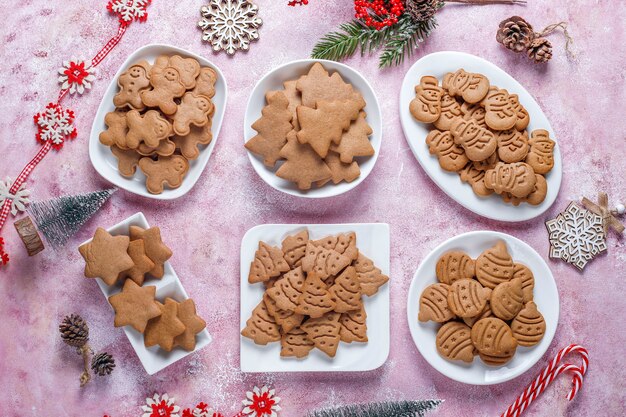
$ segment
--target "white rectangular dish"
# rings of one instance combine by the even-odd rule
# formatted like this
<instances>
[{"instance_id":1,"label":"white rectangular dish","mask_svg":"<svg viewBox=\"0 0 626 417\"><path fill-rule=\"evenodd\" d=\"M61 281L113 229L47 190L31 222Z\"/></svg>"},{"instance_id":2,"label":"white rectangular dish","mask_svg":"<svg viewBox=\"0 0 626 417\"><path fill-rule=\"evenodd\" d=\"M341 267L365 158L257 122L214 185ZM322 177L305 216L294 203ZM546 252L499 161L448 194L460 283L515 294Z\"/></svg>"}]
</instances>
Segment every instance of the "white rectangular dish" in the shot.
<instances>
[{"instance_id":1,"label":"white rectangular dish","mask_svg":"<svg viewBox=\"0 0 626 417\"><path fill-rule=\"evenodd\" d=\"M211 343L212 338L206 328L196 336L196 347L194 351L188 352L181 348L174 348L171 352L167 352L157 346L145 348L143 335L130 326L124 326L124 331L147 373L151 375L161 370L194 352L198 351ZM164 265L164 275L162 279L147 278L143 286L156 286L156 298L162 302L168 296L179 302L189 298L179 279L168 260ZM134 225L146 229L150 227L143 213L138 212L125 220L107 229L111 235L128 235L130 226ZM95 279L107 300L112 295L121 291L122 283L111 286L106 285L101 279ZM93 239L89 239L82 244L89 243ZM113 327L113 319L110 323Z\"/></svg>"},{"instance_id":2,"label":"white rectangular dish","mask_svg":"<svg viewBox=\"0 0 626 417\"><path fill-rule=\"evenodd\" d=\"M104 179L125 190L149 198L167 200L178 198L190 191L199 179L207 164L217 141L224 116L227 99L227 86L224 76L218 67L206 59L193 53L173 46L158 44L151 44L140 48L131 54L120 67L105 92L93 122L89 144L89 153L92 164L96 170ZM118 90L117 80L122 72L129 66L138 61L145 60L152 64L159 55L175 55L175 54L196 59L203 66L209 66L217 72L218 76L215 86L215 95L212 99L215 106L211 130L213 138L210 144L202 149L198 158L189 162L189 170L186 175L181 186L175 189L165 188L161 194L152 194L147 191L145 184L146 177L139 168L132 178L126 178L119 173L117 160L108 147L101 144L99 140L99 134L106 129L104 119L106 114L115 110L113 99Z\"/></svg>"},{"instance_id":3,"label":"white rectangular dish","mask_svg":"<svg viewBox=\"0 0 626 417\"><path fill-rule=\"evenodd\" d=\"M341 343L333 359L315 348L305 359L280 358L280 343L271 343L265 346L257 345L249 339L240 336L240 351L241 371L246 372L331 372L368 371L380 367L387 359L390 347L389 298L391 281L380 288L377 294L371 297L362 297L367 314L368 343ZM265 287L261 284L248 284L248 277L250 266L260 240L279 248L285 236L307 229L312 240L339 233L356 232L358 250L371 259L383 274L390 275L390 236L388 224L319 224L315 225L297 224L264 224L252 228L243 236L241 248L241 294L240 329L244 328L253 310L262 298Z\"/></svg>"}]
</instances>

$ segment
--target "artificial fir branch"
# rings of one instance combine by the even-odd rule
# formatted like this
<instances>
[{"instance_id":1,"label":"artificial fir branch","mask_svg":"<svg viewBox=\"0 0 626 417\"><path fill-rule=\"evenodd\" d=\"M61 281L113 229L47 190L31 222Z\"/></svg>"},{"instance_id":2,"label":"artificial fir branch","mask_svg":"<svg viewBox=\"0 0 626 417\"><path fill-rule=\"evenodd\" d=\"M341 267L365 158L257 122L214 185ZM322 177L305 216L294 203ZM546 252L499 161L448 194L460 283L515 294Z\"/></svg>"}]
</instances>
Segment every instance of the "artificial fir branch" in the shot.
<instances>
[{"instance_id":1,"label":"artificial fir branch","mask_svg":"<svg viewBox=\"0 0 626 417\"><path fill-rule=\"evenodd\" d=\"M425 21L417 22L410 19L401 21L398 24L397 31L386 41L384 49L380 56L379 63L379 68L384 68L393 65L401 65L406 57L410 57L415 49L429 36L432 30L436 28L437 24L435 18L433 17Z\"/></svg>"},{"instance_id":2,"label":"artificial fir branch","mask_svg":"<svg viewBox=\"0 0 626 417\"><path fill-rule=\"evenodd\" d=\"M392 401L376 403L362 404L357 404L341 407L317 410L308 414L307 417L423 417L427 411L436 409L442 402L441 400L423 400L419 401Z\"/></svg>"}]
</instances>

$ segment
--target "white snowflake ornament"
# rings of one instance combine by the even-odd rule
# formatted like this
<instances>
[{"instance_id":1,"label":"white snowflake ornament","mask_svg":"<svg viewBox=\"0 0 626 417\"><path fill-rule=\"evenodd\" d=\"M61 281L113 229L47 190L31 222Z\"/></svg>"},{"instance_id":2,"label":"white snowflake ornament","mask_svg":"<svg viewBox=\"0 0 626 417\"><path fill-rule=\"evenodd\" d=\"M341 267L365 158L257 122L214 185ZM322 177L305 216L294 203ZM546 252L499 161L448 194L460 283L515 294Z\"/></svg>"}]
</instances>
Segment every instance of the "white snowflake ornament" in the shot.
<instances>
[{"instance_id":1,"label":"white snowflake ornament","mask_svg":"<svg viewBox=\"0 0 626 417\"><path fill-rule=\"evenodd\" d=\"M0 181L0 207L9 199L11 202L10 211L13 216L17 215L18 212L23 212L26 210L26 206L30 203L30 191L25 188L25 184L21 184L16 191L12 194L11 189L13 185L11 178L7 177L5 181Z\"/></svg>"},{"instance_id":2,"label":"white snowflake ornament","mask_svg":"<svg viewBox=\"0 0 626 417\"><path fill-rule=\"evenodd\" d=\"M94 74L95 70L90 61L88 62L72 58L71 60L63 62L62 66L59 70L59 76L58 80L63 90L69 90L70 94L78 93L79 94L84 94L85 90L90 89L92 85L91 83L95 78Z\"/></svg>"},{"instance_id":3,"label":"white snowflake ornament","mask_svg":"<svg viewBox=\"0 0 626 417\"><path fill-rule=\"evenodd\" d=\"M66 139L74 139L77 135L77 131L73 124L75 116L73 111L69 109L64 109L59 103L49 103L44 111L34 116L34 121L38 128L38 132L36 135L36 140L43 144L50 142L52 147L58 150L62 147Z\"/></svg>"},{"instance_id":4,"label":"white snowflake ornament","mask_svg":"<svg viewBox=\"0 0 626 417\"><path fill-rule=\"evenodd\" d=\"M602 217L571 202L566 209L555 218L545 223L549 233L550 253L550 258L560 258L582 270L590 260L607 249Z\"/></svg>"},{"instance_id":5,"label":"white snowflake ornament","mask_svg":"<svg viewBox=\"0 0 626 417\"><path fill-rule=\"evenodd\" d=\"M146 398L146 405L142 406L142 411L144 412L141 417L180 417L180 407L175 404L175 398L169 398L167 393L160 395L156 393L152 397Z\"/></svg>"},{"instance_id":6,"label":"white snowflake ornament","mask_svg":"<svg viewBox=\"0 0 626 417\"><path fill-rule=\"evenodd\" d=\"M107 9L112 13L118 15L119 21L121 25L127 26L134 21L146 21L148 16L147 12L147 8L150 4L152 0L110 0L107 5Z\"/></svg>"},{"instance_id":7,"label":"white snowflake ornament","mask_svg":"<svg viewBox=\"0 0 626 417\"><path fill-rule=\"evenodd\" d=\"M203 31L202 39L210 43L216 52L222 50L231 56L238 50L248 50L250 42L259 39L258 29L262 24L262 20L257 16L258 10L257 6L247 0L210 0L209 4L201 8L202 19L198 24Z\"/></svg>"},{"instance_id":8,"label":"white snowflake ornament","mask_svg":"<svg viewBox=\"0 0 626 417\"><path fill-rule=\"evenodd\" d=\"M247 392L246 399L242 401L244 407L241 413L243 416L256 417L276 417L279 415L276 413L282 409L278 404L281 399L275 395L275 389L269 389L266 385L259 389L256 385L251 392Z\"/></svg>"}]
</instances>

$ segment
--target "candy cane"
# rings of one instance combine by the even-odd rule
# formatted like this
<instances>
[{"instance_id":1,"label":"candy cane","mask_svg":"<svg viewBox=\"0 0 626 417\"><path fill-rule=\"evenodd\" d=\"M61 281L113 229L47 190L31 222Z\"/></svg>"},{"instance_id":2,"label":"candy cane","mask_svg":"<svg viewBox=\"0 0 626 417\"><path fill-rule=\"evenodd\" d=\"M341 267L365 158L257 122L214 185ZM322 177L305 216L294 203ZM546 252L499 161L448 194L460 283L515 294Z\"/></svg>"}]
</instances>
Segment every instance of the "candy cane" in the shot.
<instances>
[{"instance_id":1,"label":"candy cane","mask_svg":"<svg viewBox=\"0 0 626 417\"><path fill-rule=\"evenodd\" d=\"M567 397L570 402L574 398L582 386L583 378L587 370L589 363L589 356L587 350L580 345L572 344L560 350L550 363L510 406L500 417L519 417L525 410L546 388L557 376L566 371L568 371L573 374L573 386ZM559 365L564 356L572 352L576 352L580 354L582 358L582 364L580 367L567 363Z\"/></svg>"}]
</instances>

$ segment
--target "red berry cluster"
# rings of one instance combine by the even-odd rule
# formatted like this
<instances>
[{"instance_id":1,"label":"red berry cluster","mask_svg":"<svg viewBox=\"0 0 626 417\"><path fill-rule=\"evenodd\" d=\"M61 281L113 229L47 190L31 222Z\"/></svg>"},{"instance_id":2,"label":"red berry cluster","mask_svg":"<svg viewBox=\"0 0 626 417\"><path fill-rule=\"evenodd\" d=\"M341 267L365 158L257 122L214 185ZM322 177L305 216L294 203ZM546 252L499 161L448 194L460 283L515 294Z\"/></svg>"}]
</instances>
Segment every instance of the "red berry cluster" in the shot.
<instances>
[{"instance_id":1,"label":"red berry cluster","mask_svg":"<svg viewBox=\"0 0 626 417\"><path fill-rule=\"evenodd\" d=\"M354 0L355 16L358 19L362 19L367 26L380 30L387 26L392 26L398 22L398 17L403 14L405 9L402 0ZM370 15L370 10L373 12L374 16ZM382 18L382 20L375 19L375 17Z\"/></svg>"},{"instance_id":2,"label":"red berry cluster","mask_svg":"<svg viewBox=\"0 0 626 417\"><path fill-rule=\"evenodd\" d=\"M288 6L294 7L297 5L306 5L308 4L308 0L292 0L288 2Z\"/></svg>"},{"instance_id":3,"label":"red berry cluster","mask_svg":"<svg viewBox=\"0 0 626 417\"><path fill-rule=\"evenodd\" d=\"M9 261L9 256L4 250L4 241L2 237L0 237L0 265L6 265Z\"/></svg>"}]
</instances>

